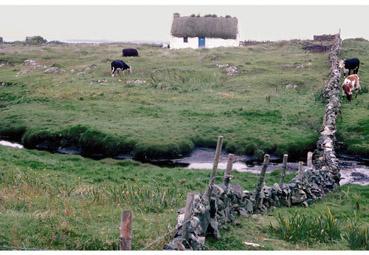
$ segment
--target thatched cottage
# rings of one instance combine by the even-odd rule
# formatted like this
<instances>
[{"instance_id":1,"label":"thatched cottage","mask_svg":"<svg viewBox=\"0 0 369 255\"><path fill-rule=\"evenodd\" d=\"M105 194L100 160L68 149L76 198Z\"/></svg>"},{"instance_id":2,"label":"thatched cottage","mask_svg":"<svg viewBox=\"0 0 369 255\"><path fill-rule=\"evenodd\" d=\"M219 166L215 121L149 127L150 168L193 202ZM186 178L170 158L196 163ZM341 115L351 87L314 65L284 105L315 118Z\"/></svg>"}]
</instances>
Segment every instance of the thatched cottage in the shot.
<instances>
[{"instance_id":1,"label":"thatched cottage","mask_svg":"<svg viewBox=\"0 0 369 255\"><path fill-rule=\"evenodd\" d=\"M218 17L215 15L206 15L202 17L193 15L181 17L177 13L173 15L173 21L171 29L170 47L171 49L192 48L204 48L227 47L238 47L239 43L238 22L237 18L228 16L224 17Z\"/></svg>"}]
</instances>

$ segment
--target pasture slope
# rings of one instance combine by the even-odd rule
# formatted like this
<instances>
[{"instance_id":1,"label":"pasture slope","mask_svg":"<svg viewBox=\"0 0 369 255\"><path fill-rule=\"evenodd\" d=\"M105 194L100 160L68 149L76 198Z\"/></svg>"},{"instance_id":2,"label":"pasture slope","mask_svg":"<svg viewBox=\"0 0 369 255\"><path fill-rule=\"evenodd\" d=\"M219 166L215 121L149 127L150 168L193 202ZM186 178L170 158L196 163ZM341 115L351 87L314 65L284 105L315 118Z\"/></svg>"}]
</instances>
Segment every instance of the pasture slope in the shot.
<instances>
[{"instance_id":1,"label":"pasture slope","mask_svg":"<svg viewBox=\"0 0 369 255\"><path fill-rule=\"evenodd\" d=\"M28 148L42 148L53 150L58 147L79 147L85 156L115 156L119 154L130 154L139 159L175 158L190 152L197 146L214 147L216 137L221 133L225 138L225 149L230 152L254 154L260 157L264 152L281 154L288 152L291 158L303 155L315 146L324 106L320 100L320 89L326 78L327 59L325 54L316 54L303 51L300 41L291 41L228 49L172 50L139 46L140 58L126 58L127 63L134 67L133 74L116 78L109 77L110 60L119 59L123 45L53 45L37 46L1 45L0 63L6 63L0 69L0 79L4 84L0 90L1 123L0 135L21 142Z\"/></svg>"},{"instance_id":2,"label":"pasture slope","mask_svg":"<svg viewBox=\"0 0 369 255\"><path fill-rule=\"evenodd\" d=\"M1 49L1 63L7 63L0 68L0 78L4 83L0 89L0 105L1 135L28 142L30 148L46 138L55 137L57 143L60 136L69 133L72 141L81 145L86 141L94 141L91 146L102 146L102 152L119 149L166 157L172 142L178 144L190 142L189 146L214 145L215 137L221 132L227 140L226 149L230 151L251 152L274 150L299 154L295 148L314 146L317 139L324 107L318 96L328 69L325 54L305 54L294 41L234 49L191 51L170 51L148 47L138 48L148 57L129 60L135 67L135 74L119 79L110 79L107 67L110 59L117 58L122 46L69 45L34 47L8 45ZM122 209L131 209L135 216L133 227L133 249L160 249L170 240L169 236L147 247L149 243L166 234L176 224L175 209L184 206L185 194L190 191L203 189L208 182L209 172L176 168L170 169L129 161L104 160L96 161L78 156L67 156L32 150L17 150L0 146L0 249L117 249L119 220ZM367 187L347 185L309 208L308 215L299 208L278 208L262 217L239 218L238 224L223 232L220 240L207 239L206 249L234 250L259 249L245 245L244 241L259 243L262 249L368 249L365 242L355 243L361 237L357 226L368 227L369 195ZM323 242L313 238L314 230L294 240L279 235L283 230L272 231L286 221L283 217L301 219L308 224L324 210L329 217L328 207L333 217L329 218L338 225L341 236ZM35 59L49 67L53 65L66 71L59 74L44 74L42 67L29 68L22 63L27 59ZM257 179L257 175L234 172L235 182L248 189L253 189ZM231 63L240 69L239 75L229 76L215 64ZM344 53L347 44L354 53L359 43L362 54L368 42L344 41ZM267 186L279 181L279 173L267 174ZM363 106L354 102L354 109L344 108L344 117L339 125L346 125L347 112ZM291 223L290 229L302 227ZM73 130L84 130L74 135ZM289 174L287 182L294 176Z\"/></svg>"},{"instance_id":3,"label":"pasture slope","mask_svg":"<svg viewBox=\"0 0 369 255\"><path fill-rule=\"evenodd\" d=\"M229 184L232 170L232 155L229 155L226 173L222 184L217 184L211 181L205 193L191 193L187 195L186 207L181 212L178 217L176 231L173 239L166 245L164 249L189 250L203 250L206 237L211 236L220 239L220 229L230 223L234 223L237 215L249 216L259 213L266 213L270 209L283 206L302 206L307 207L314 202L323 198L326 194L339 188L340 176L340 168L336 157L335 148L336 119L340 111L340 78L341 74L338 68L341 40L338 33L335 38L329 54L330 70L329 79L323 90L324 99L327 99L321 134L317 146L314 168L310 158L307 169L299 169L297 175L288 183L284 182L282 177L280 182L270 186L265 185L265 171L269 163L269 155L265 155L263 165L258 183L255 190L248 191L238 185ZM279 215L279 226L270 225L270 230L279 234L281 238L290 241L302 241L317 240L321 242L330 242L343 239L342 226L328 208L326 212L315 218L304 215L295 214L289 219ZM368 228L358 230L357 221L350 229L351 233L361 233L363 242L359 242L364 248L368 248L367 236ZM346 237L351 246L352 240L357 238ZM215 160L212 176L215 176L216 164ZM259 244L251 243L251 247L260 247ZM249 241L244 244L250 245Z\"/></svg>"},{"instance_id":4,"label":"pasture slope","mask_svg":"<svg viewBox=\"0 0 369 255\"><path fill-rule=\"evenodd\" d=\"M42 249L113 250L118 249L120 215L123 209L130 209L134 213L132 249L160 250L170 239L168 232L173 229L176 223L176 208L184 207L185 194L194 190L203 190L209 182L209 172L205 171L176 168L170 169L129 161L104 160L96 161L78 156L69 156L33 150L22 150L0 147L0 169L1 173L0 190L0 248L7 250L17 249L22 250ZM270 226L278 226L279 216L291 220L296 214L308 218L319 216L330 208L341 234L349 235L356 226L368 227L369 211L369 192L366 186L346 185L338 191L327 195L322 201L312 204L308 209L300 207L278 208L263 216L239 217L235 225L229 225L221 231L221 239L207 238L205 247L210 250L237 250L260 249L275 250L326 249L350 249L366 247L351 247L346 238L335 238L328 242L317 241L313 235L290 241L279 235L279 231L271 231ZM258 176L253 174L233 172L233 181L250 190L254 189ZM266 184L271 185L279 180L279 170L266 175ZM244 241L260 244L261 248L256 248L245 245ZM286 181L290 181L294 174L288 174ZM157 237L165 237L157 242ZM221 178L216 178L219 183Z\"/></svg>"},{"instance_id":5,"label":"pasture slope","mask_svg":"<svg viewBox=\"0 0 369 255\"><path fill-rule=\"evenodd\" d=\"M343 58L359 57L361 63L359 71L360 80L362 85L362 93L351 103L347 102L347 100L342 100L342 118L338 120L338 140L344 143L342 148L350 154L359 155L368 158L369 156L369 117L368 113L369 107L369 96L368 92L369 70L368 68L369 58L368 54L369 50L369 42L362 39L352 39L343 41L343 49L341 54Z\"/></svg>"}]
</instances>

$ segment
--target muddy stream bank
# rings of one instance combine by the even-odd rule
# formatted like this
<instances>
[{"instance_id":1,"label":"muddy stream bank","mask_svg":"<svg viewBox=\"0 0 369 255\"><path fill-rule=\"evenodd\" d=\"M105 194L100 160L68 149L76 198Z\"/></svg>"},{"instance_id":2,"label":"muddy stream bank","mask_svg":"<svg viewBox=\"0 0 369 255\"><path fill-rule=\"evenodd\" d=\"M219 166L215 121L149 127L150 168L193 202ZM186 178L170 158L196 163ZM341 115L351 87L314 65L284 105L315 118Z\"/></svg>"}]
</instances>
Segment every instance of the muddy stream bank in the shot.
<instances>
[{"instance_id":1,"label":"muddy stream bank","mask_svg":"<svg viewBox=\"0 0 369 255\"><path fill-rule=\"evenodd\" d=\"M341 169L341 185L350 184L369 185L369 159L359 157L345 154L338 154L339 162ZM142 161L144 163L149 163L163 167L180 167L190 169L211 169L215 151L214 149L204 148L196 148L189 156L177 159ZM239 172L248 172L258 174L261 168L260 162L254 156L244 155L235 155L235 162L233 165L233 169ZM282 158L275 155L271 155L270 162L271 162L266 172L271 172L282 168ZM80 155L80 149L76 147L68 147L66 148L59 148L56 153L71 155ZM24 149L23 145L16 143L3 140L0 140L0 146L13 147L11 148ZM221 156L218 168L221 169L226 169L227 153L223 152ZM288 171L292 172L296 172L298 168L298 162L288 162ZM129 155L119 155L113 159L122 160L132 160L133 158ZM102 158L94 158L97 160Z\"/></svg>"}]
</instances>

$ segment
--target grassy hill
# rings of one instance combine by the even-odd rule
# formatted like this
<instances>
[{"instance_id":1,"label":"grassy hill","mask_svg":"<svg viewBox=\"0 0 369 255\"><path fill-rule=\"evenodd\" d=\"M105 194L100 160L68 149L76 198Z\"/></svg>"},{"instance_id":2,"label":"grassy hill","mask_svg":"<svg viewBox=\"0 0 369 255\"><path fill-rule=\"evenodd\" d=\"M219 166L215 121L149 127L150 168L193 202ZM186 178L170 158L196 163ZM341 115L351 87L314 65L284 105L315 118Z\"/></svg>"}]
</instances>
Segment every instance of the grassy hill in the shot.
<instances>
[{"instance_id":1,"label":"grassy hill","mask_svg":"<svg viewBox=\"0 0 369 255\"><path fill-rule=\"evenodd\" d=\"M137 157L175 157L190 151L196 146L214 146L217 135L225 135L225 146L228 151L261 154L266 151L299 155L315 145L321 123L324 106L319 96L328 72L327 55L303 52L298 42L281 42L234 49L190 50L175 51L145 46L139 46L141 57L125 59L135 69L132 74L114 78L110 76L110 60L119 59L122 45L51 45L43 46L1 45L0 60L0 135L23 142L29 149L46 142L47 146L81 146L86 154L97 152L109 156L121 153L131 153ZM111 159L96 161L78 156L62 155L33 150L22 150L0 147L0 249L82 249L111 250L117 249L120 214L124 208L134 212L133 235L133 249L161 249L169 238L166 234L176 224L176 210L184 206L186 193L190 191L204 191L209 181L209 172L176 168L162 168L133 161L118 161ZM221 240L206 239L206 247L211 250L253 249L244 242L253 242L262 245L261 249L368 249L368 187L346 186L306 209L302 208L278 208L266 215L237 219L237 224L221 230ZM367 119L365 98L369 95L364 93L350 104L343 102L343 116L338 125L339 138L347 144L352 152L365 153L367 144L365 124ZM366 80L365 57L369 44L365 41L345 40L343 56L359 56L364 63L359 72L364 85ZM257 178L256 174L234 173L233 183L239 183L246 189L254 189ZM328 227L325 241L317 241L316 220ZM267 185L280 180L277 172L267 175ZM300 231L302 226L291 221L300 218L310 231ZM238 72L228 76L227 71L228 66L237 67ZM44 73L52 66L57 73ZM301 235L291 235L296 228Z\"/></svg>"},{"instance_id":2,"label":"grassy hill","mask_svg":"<svg viewBox=\"0 0 369 255\"><path fill-rule=\"evenodd\" d=\"M30 148L46 141L49 147L73 145L82 147L84 154L98 153L111 156L118 153L130 153L139 158L172 158L189 152L196 146L214 146L217 135L224 134L226 149L231 152L257 154L261 155L263 151L282 153L289 152L290 156L301 154L315 145L324 107L318 97L327 75L327 55L304 52L298 42L281 42L238 48L228 48L193 50L171 50L142 46L138 47L141 56L137 58L125 58L126 62L134 67L132 74L114 78L110 77L110 60L119 59L123 45L106 44L100 45L49 45L40 47L34 46L4 45L0 54L0 63L9 63L0 67L0 80L4 85L0 87L0 135L16 138ZM50 67L60 68L61 73L44 73ZM228 75L227 68L236 66L237 71ZM25 65L23 60L35 60L36 63Z\"/></svg>"},{"instance_id":3,"label":"grassy hill","mask_svg":"<svg viewBox=\"0 0 369 255\"><path fill-rule=\"evenodd\" d=\"M359 71L360 81L362 88L362 93L350 103L343 99L342 110L342 119L338 119L338 136L339 140L345 143L345 146L349 153L356 154L368 157L369 155L369 116L368 112L369 108L369 98L368 89L369 73L368 69L369 57L367 53L369 52L369 42L365 40L355 39L350 40L344 40L343 45L342 57L347 58L358 57L361 63Z\"/></svg>"}]
</instances>

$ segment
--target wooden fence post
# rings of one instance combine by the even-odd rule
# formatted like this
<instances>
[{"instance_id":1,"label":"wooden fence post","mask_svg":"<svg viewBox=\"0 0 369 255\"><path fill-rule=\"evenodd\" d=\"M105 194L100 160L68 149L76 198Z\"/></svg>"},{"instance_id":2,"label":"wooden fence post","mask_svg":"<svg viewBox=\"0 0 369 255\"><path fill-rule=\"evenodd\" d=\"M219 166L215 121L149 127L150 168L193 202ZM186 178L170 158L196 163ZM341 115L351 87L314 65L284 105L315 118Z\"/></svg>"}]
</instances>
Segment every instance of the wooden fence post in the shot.
<instances>
[{"instance_id":1,"label":"wooden fence post","mask_svg":"<svg viewBox=\"0 0 369 255\"><path fill-rule=\"evenodd\" d=\"M282 185L284 182L284 180L286 173L288 158L288 154L284 154L283 157L283 163L281 171L280 181L280 185Z\"/></svg>"},{"instance_id":2,"label":"wooden fence post","mask_svg":"<svg viewBox=\"0 0 369 255\"><path fill-rule=\"evenodd\" d=\"M210 181L210 185L214 184L215 179L217 170L220 157L222 149L223 140L223 136L218 136L217 144L214 158L212 172Z\"/></svg>"},{"instance_id":3,"label":"wooden fence post","mask_svg":"<svg viewBox=\"0 0 369 255\"><path fill-rule=\"evenodd\" d=\"M214 158L212 172L210 178L209 185L206 191L205 197L207 197L210 203L210 199L212 191L212 187L215 182L218 165L221 153L223 141L223 136L218 136L217 144Z\"/></svg>"},{"instance_id":4,"label":"wooden fence post","mask_svg":"<svg viewBox=\"0 0 369 255\"><path fill-rule=\"evenodd\" d=\"M228 157L226 169L224 173L224 181L223 179L224 184L226 187L227 190L228 188L231 176L231 173L233 165L234 158L234 154L229 154Z\"/></svg>"},{"instance_id":5,"label":"wooden fence post","mask_svg":"<svg viewBox=\"0 0 369 255\"><path fill-rule=\"evenodd\" d=\"M301 178L303 175L303 161L299 161L298 170L298 174Z\"/></svg>"},{"instance_id":6,"label":"wooden fence post","mask_svg":"<svg viewBox=\"0 0 369 255\"><path fill-rule=\"evenodd\" d=\"M264 159L262 169L260 174L260 178L258 184L256 188L255 199L255 205L256 209L259 208L259 207L261 203L260 194L262 190L264 183L265 179L265 175L269 162L270 157L269 154L265 154L264 157Z\"/></svg>"},{"instance_id":7,"label":"wooden fence post","mask_svg":"<svg viewBox=\"0 0 369 255\"><path fill-rule=\"evenodd\" d=\"M131 250L132 246L131 241L132 243L132 217L133 219L132 212L130 211L123 211L122 215L121 215L120 234L120 250Z\"/></svg>"},{"instance_id":8,"label":"wooden fence post","mask_svg":"<svg viewBox=\"0 0 369 255\"><path fill-rule=\"evenodd\" d=\"M189 239L189 227L191 223L190 221L192 212L193 202L194 198L194 194L195 193L191 192L187 194L186 204L185 208L183 226L182 226L184 233L183 231L183 236L186 241Z\"/></svg>"},{"instance_id":9,"label":"wooden fence post","mask_svg":"<svg viewBox=\"0 0 369 255\"><path fill-rule=\"evenodd\" d=\"M231 208L230 203L231 201L229 197L228 196L229 183L230 183L232 168L233 167L234 155L232 154L228 154L227 165L224 174L223 182L225 187L224 200L223 199L224 207L224 213L226 220L226 222L230 222L230 218Z\"/></svg>"},{"instance_id":10,"label":"wooden fence post","mask_svg":"<svg viewBox=\"0 0 369 255\"><path fill-rule=\"evenodd\" d=\"M308 168L312 168L313 166L312 157L313 159L313 152L310 152L310 150L307 154L307 166Z\"/></svg>"}]
</instances>

